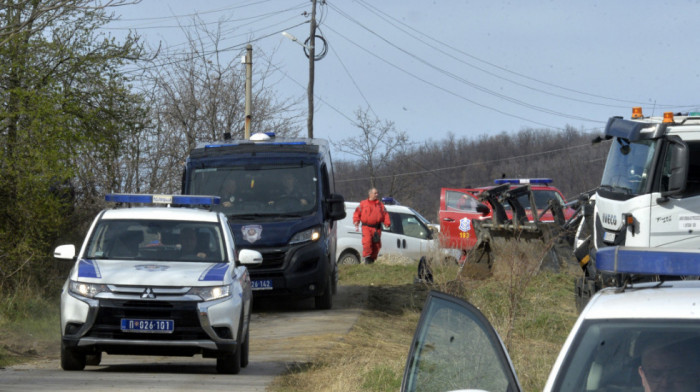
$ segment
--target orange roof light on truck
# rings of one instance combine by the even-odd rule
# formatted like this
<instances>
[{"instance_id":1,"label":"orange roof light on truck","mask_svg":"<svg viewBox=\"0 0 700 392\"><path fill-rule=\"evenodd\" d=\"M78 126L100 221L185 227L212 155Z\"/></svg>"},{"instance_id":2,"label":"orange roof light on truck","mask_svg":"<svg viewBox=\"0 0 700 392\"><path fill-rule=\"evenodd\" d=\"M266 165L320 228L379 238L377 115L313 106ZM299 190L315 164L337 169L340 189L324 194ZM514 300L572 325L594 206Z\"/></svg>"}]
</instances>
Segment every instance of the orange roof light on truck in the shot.
<instances>
[{"instance_id":1,"label":"orange roof light on truck","mask_svg":"<svg viewBox=\"0 0 700 392\"><path fill-rule=\"evenodd\" d=\"M634 119L639 119L643 118L642 107L633 107L632 110L632 114L631 118Z\"/></svg>"}]
</instances>

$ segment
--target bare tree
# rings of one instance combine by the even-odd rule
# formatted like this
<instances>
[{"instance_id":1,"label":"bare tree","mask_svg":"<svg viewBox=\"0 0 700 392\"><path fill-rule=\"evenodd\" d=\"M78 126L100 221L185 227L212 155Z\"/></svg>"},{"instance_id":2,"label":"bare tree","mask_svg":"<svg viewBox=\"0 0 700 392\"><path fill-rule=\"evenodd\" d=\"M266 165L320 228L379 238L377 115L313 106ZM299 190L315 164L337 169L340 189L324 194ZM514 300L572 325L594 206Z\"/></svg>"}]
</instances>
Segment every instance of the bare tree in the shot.
<instances>
[{"instance_id":1,"label":"bare tree","mask_svg":"<svg viewBox=\"0 0 700 392\"><path fill-rule=\"evenodd\" d=\"M187 49L177 54L161 55L155 66L146 66L147 80L152 89L148 94L151 105L151 124L145 124L141 136L146 142L141 151L141 166L143 187L149 191L177 192L180 187L179 181L184 160L191 150L199 143L223 139L226 133L234 139L244 138L245 108L245 71L238 61L239 56L227 53L237 48L223 48L222 21L213 30L195 16L192 30L183 28L187 38ZM273 131L282 136L297 136L301 130L304 113L300 105L304 97L279 99L275 96L273 87L265 84L274 69L265 59L271 56L256 56L253 84L251 133Z\"/></svg>"},{"instance_id":2,"label":"bare tree","mask_svg":"<svg viewBox=\"0 0 700 392\"><path fill-rule=\"evenodd\" d=\"M368 110L357 109L355 113L356 121L355 126L360 129L361 133L360 137L350 137L333 144L339 151L357 157L362 165L366 168L369 177L370 187L377 187L377 180L380 174L386 175L390 180L388 184L388 194L393 194L397 186L396 178L389 173L381 173L382 169L386 168L392 159L398 154L405 151L408 145L408 137L405 131L396 130L394 122L388 120L382 121L376 117L369 116Z\"/></svg>"}]
</instances>

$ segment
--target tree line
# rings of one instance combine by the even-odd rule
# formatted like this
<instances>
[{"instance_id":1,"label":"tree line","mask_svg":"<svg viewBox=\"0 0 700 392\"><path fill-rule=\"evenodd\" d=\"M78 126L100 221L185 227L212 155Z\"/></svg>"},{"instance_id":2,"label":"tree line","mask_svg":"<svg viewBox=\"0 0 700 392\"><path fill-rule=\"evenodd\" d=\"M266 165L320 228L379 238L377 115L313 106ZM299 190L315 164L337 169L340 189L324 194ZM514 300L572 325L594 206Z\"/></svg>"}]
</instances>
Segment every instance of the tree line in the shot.
<instances>
[{"instance_id":1,"label":"tree line","mask_svg":"<svg viewBox=\"0 0 700 392\"><path fill-rule=\"evenodd\" d=\"M96 213L105 207L104 194L109 192L138 193L179 193L181 185L182 169L187 154L197 143L222 139L226 133L234 139L243 139L245 75L235 56L222 57L220 25L211 27L194 16L185 49L149 48L133 33L119 40L99 29L114 18L114 7L131 3L126 0L0 0L0 295L8 296L28 288L40 295L55 295L71 266L52 259L53 248L60 243L80 243ZM348 200L362 200L370 186L376 186L383 195L390 195L435 220L441 187L488 186L497 177L551 177L568 198L597 186L606 150L590 144L593 134L568 128L564 131L528 129L512 134L485 135L472 139L451 134L442 140L415 144L390 121L382 121L358 109L354 125L363 136L355 139L331 140L334 149L348 153L355 159L334 162L336 189ZM284 97L274 91L274 53L259 57L254 74L251 129L255 132L274 131L281 136L300 136L306 116L303 96Z\"/></svg>"},{"instance_id":2,"label":"tree line","mask_svg":"<svg viewBox=\"0 0 700 392\"><path fill-rule=\"evenodd\" d=\"M347 152L350 145L363 159L335 162L336 189L349 201L358 201L367 197L367 190L371 187L377 187L381 196L390 196L402 204L414 208L431 221L437 223L441 188L459 188L478 187L494 185L494 180L502 178L551 178L554 186L560 189L568 201L574 201L580 194L598 187L609 146L609 142L591 143L602 132L579 130L569 126L562 130L525 128L515 133L486 134L473 138L451 134L441 140L433 140L412 146L406 139L396 135L403 133L393 128L393 124L376 120L368 122L357 122L356 127L364 127L360 134L371 141L348 139L333 143L337 149ZM376 142L387 135L392 135L386 143ZM391 131L382 133L377 130L389 127ZM377 144L377 148L367 148L373 143ZM374 165L378 157L382 165Z\"/></svg>"}]
</instances>

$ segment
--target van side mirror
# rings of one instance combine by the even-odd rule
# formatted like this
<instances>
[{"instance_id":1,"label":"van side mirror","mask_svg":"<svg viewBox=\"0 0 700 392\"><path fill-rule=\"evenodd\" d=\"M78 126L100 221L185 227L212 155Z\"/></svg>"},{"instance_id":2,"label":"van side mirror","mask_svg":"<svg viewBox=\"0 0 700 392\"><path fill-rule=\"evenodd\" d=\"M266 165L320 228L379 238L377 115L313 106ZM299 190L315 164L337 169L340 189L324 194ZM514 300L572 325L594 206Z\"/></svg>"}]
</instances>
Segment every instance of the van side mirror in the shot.
<instances>
[{"instance_id":1,"label":"van side mirror","mask_svg":"<svg viewBox=\"0 0 700 392\"><path fill-rule=\"evenodd\" d=\"M686 188L689 162L689 150L687 145L682 141L669 138L670 142L667 153L671 155L667 191L661 193L661 197L664 198L684 192Z\"/></svg>"},{"instance_id":2,"label":"van side mirror","mask_svg":"<svg viewBox=\"0 0 700 392\"><path fill-rule=\"evenodd\" d=\"M344 202L344 196L337 194L331 194L325 201L325 212L328 217L332 220L340 220L346 218L346 212Z\"/></svg>"}]
</instances>

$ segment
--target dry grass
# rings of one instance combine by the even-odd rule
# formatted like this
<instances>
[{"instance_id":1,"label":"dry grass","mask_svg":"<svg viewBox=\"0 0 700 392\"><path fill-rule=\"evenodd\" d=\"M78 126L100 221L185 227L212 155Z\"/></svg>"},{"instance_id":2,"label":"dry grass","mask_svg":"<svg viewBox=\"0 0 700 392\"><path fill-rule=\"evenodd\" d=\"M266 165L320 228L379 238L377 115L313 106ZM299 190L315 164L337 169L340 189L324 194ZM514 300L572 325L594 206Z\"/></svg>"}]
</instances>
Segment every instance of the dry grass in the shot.
<instances>
[{"instance_id":1,"label":"dry grass","mask_svg":"<svg viewBox=\"0 0 700 392\"><path fill-rule=\"evenodd\" d=\"M559 350L576 318L573 291L573 277L578 271L574 268L558 273L538 272L540 244L516 244L511 248L500 248L491 270L484 264L469 262L461 269L452 261L444 261L439 257L433 257L432 268L435 282L432 286L410 283L417 273L416 263L380 258L374 266L345 266L341 270L341 283L362 284L363 279L370 290L368 307L348 335L306 366L293 369L275 380L270 390L275 391L395 391L399 389L409 348L425 297L430 289L440 290L466 299L478 307L492 323L507 345L522 386L527 391L541 391Z\"/></svg>"}]
</instances>

